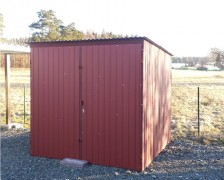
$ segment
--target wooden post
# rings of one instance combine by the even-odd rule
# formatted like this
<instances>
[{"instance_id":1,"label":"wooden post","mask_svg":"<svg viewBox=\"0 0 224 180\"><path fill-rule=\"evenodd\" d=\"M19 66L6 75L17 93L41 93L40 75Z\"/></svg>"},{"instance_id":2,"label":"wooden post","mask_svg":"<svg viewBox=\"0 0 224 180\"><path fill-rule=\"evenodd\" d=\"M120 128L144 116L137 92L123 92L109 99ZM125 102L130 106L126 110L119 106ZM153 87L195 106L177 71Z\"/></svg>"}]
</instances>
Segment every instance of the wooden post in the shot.
<instances>
[{"instance_id":1,"label":"wooden post","mask_svg":"<svg viewBox=\"0 0 224 180\"><path fill-rule=\"evenodd\" d=\"M10 123L11 119L10 118L10 54L5 54L5 85L6 101L6 124Z\"/></svg>"}]
</instances>

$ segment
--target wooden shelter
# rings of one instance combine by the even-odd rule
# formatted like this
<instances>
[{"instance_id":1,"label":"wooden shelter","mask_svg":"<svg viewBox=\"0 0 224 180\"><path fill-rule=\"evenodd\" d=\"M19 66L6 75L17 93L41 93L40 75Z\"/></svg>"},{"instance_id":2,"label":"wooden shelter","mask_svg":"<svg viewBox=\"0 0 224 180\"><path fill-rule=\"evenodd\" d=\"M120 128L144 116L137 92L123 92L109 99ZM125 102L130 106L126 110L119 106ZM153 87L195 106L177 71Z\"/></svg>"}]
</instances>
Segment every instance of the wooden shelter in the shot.
<instances>
[{"instance_id":1,"label":"wooden shelter","mask_svg":"<svg viewBox=\"0 0 224 180\"><path fill-rule=\"evenodd\" d=\"M10 58L11 54L25 54L30 53L30 48L28 47L5 44L1 44L0 42L0 54L3 54L5 57L5 82L6 106L6 124L9 124L11 120L10 117L10 83Z\"/></svg>"}]
</instances>

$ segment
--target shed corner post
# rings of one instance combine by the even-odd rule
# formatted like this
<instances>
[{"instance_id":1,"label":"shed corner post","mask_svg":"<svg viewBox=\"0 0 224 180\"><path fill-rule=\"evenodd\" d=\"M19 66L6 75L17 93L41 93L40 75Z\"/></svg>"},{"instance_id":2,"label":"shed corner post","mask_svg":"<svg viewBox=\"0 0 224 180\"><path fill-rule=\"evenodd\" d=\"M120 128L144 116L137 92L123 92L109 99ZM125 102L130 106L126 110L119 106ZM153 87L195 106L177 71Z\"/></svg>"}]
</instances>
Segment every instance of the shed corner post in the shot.
<instances>
[{"instance_id":1,"label":"shed corner post","mask_svg":"<svg viewBox=\"0 0 224 180\"><path fill-rule=\"evenodd\" d=\"M11 120L10 117L10 105L11 107L10 102L10 54L7 54L6 52L5 57L5 86L6 102L6 124L9 124Z\"/></svg>"}]
</instances>

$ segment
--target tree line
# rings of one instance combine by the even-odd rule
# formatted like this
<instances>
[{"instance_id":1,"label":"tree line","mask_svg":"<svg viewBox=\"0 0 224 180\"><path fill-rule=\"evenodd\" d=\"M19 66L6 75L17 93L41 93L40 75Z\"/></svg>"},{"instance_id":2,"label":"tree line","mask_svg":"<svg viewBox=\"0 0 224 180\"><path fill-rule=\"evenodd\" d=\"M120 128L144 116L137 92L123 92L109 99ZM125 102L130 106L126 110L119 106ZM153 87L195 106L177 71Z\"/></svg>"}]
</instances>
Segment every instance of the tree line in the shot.
<instances>
[{"instance_id":1,"label":"tree line","mask_svg":"<svg viewBox=\"0 0 224 180\"><path fill-rule=\"evenodd\" d=\"M212 48L208 56L202 57L172 57L172 63L183 63L188 67L194 67L196 65L201 65L199 66L203 67L209 62L214 62L214 64L217 68L218 67L223 70L224 68L224 52L217 48Z\"/></svg>"},{"instance_id":2,"label":"tree line","mask_svg":"<svg viewBox=\"0 0 224 180\"><path fill-rule=\"evenodd\" d=\"M115 34L111 32L107 32L103 30L102 33L97 33L93 31L87 31L85 34L84 32L79 30L75 27L75 23L73 22L66 26L64 24L62 20L57 18L55 12L51 10L48 11L44 10L39 10L41 11L37 12L38 16L38 21L33 23L29 26L32 32L33 32L32 35L31 40L36 42L43 41L48 41L69 40L75 40L86 39L107 38L116 38L123 37L123 35L119 34Z\"/></svg>"},{"instance_id":3,"label":"tree line","mask_svg":"<svg viewBox=\"0 0 224 180\"><path fill-rule=\"evenodd\" d=\"M74 22L70 23L69 25L65 26L62 20L58 18L53 10L41 10L37 12L38 20L30 24L29 27L32 33L31 37L8 39L3 37L4 25L4 19L2 14L0 12L0 42L4 42L12 44L21 45L28 45L26 44L32 41L33 42L49 41L70 40L92 39L109 38L116 38L129 37L128 35L116 34L111 32L107 32L104 30L100 33L95 32L90 30L84 33L83 31L77 29ZM204 57L173 57L172 60L173 63L184 63L188 66L191 67L199 64L203 67L208 61L214 62L217 67L224 69L224 52L216 48L213 48L208 56ZM29 60L25 56L22 58L23 60L28 62L21 63L29 67ZM20 67L19 63L14 63L15 66ZM1 61L0 66L5 65ZM21 59L21 57L17 59ZM1 60L3 59L1 56ZM13 62L17 62L16 60Z\"/></svg>"},{"instance_id":4,"label":"tree line","mask_svg":"<svg viewBox=\"0 0 224 180\"><path fill-rule=\"evenodd\" d=\"M3 37L4 27L4 19L2 14L0 12L0 42L17 45L21 45L26 46L30 42L52 41L56 41L63 40L61 41L72 40L90 39L109 38L117 38L124 37L124 36L120 34L115 34L111 32L107 32L104 30L100 33L99 33L89 30L85 33L84 32L77 29L74 22L70 23L69 25L65 26L62 20L58 18L53 10L41 10L37 12L38 20L39 21L34 22L29 25L29 27L32 33L31 37L20 38L16 38L8 39ZM29 55L16 54L18 55L13 55L11 58L11 67L14 68L30 68ZM0 55L1 60L0 63L0 67L4 67L4 56ZM127 34L125 37L128 37Z\"/></svg>"},{"instance_id":5,"label":"tree line","mask_svg":"<svg viewBox=\"0 0 224 180\"><path fill-rule=\"evenodd\" d=\"M65 26L62 20L58 18L53 10L39 10L41 11L37 12L38 19L37 21L30 24L29 27L32 33L31 37L20 38L8 39L3 37L4 25L4 21L3 16L0 12L0 41L12 44L23 45L25 45L30 42L52 41L69 40L93 39L104 38L115 38L128 37L128 35L116 34L115 34L111 32L107 32L104 30L100 33L95 32L91 30L88 30L88 31L84 33L83 31L77 29L74 22L70 23L69 25Z\"/></svg>"},{"instance_id":6,"label":"tree line","mask_svg":"<svg viewBox=\"0 0 224 180\"><path fill-rule=\"evenodd\" d=\"M10 57L10 67L13 68L30 68L30 55L28 54L11 54ZM0 63L0 67L3 68L5 65L5 56L2 54L0 54L0 59L1 59Z\"/></svg>"}]
</instances>

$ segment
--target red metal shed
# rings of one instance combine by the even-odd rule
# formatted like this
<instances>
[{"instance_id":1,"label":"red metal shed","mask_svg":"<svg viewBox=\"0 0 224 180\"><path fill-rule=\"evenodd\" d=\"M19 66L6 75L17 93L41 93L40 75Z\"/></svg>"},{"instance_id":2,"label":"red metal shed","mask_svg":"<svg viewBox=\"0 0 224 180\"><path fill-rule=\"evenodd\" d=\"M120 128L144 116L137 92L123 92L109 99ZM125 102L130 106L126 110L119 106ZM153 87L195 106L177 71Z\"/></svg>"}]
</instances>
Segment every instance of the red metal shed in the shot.
<instances>
[{"instance_id":1,"label":"red metal shed","mask_svg":"<svg viewBox=\"0 0 224 180\"><path fill-rule=\"evenodd\" d=\"M171 72L171 62L170 58L172 54L145 37L131 38L108 39L50 42L45 42L31 43L31 112L32 116L31 123L31 154L35 156L40 156L52 158L73 158L86 160L94 164L113 166L140 171L144 170L166 145L170 139L170 116Z\"/></svg>"}]
</instances>

